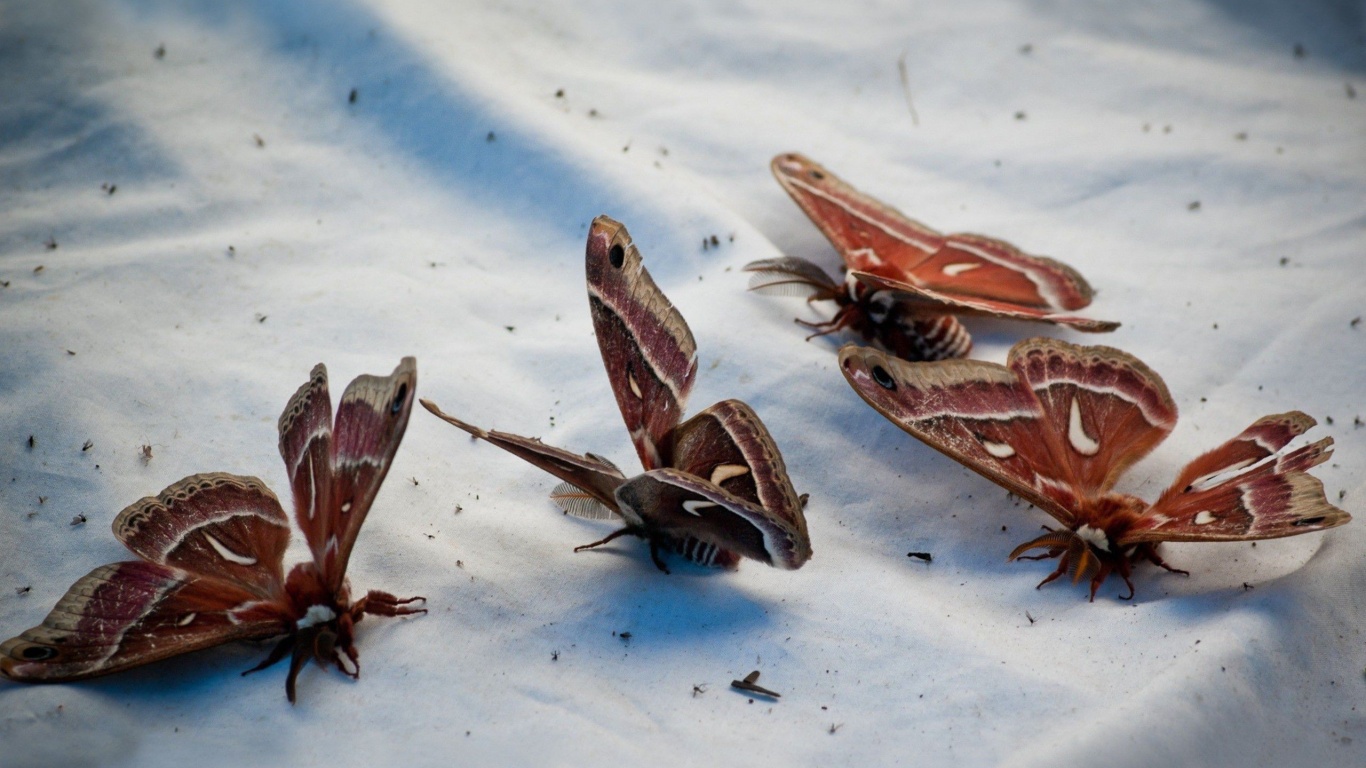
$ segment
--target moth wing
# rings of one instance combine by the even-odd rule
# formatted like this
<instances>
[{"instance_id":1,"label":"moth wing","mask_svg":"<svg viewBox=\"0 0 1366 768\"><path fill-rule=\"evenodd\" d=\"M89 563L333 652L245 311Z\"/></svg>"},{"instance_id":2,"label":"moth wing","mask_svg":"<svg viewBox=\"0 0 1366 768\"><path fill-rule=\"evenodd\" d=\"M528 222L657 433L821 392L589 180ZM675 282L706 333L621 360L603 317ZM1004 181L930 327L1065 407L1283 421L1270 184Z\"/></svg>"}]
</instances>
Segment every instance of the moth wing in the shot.
<instances>
[{"instance_id":1,"label":"moth wing","mask_svg":"<svg viewBox=\"0 0 1366 768\"><path fill-rule=\"evenodd\" d=\"M1228 541L1275 538L1326 529L1350 522L1350 514L1328 503L1321 482L1307 471L1331 458L1333 438L1325 438L1282 455L1276 455L1293 438L1316 423L1304 413L1295 412L1265 417L1231 440L1191 462L1174 483L1122 538L1121 544L1163 541Z\"/></svg>"},{"instance_id":2,"label":"moth wing","mask_svg":"<svg viewBox=\"0 0 1366 768\"><path fill-rule=\"evenodd\" d=\"M729 398L715 404L686 421L676 430L673 468L706 480L732 495L754 504L782 519L805 536L806 524L802 507L776 443L756 413L746 403Z\"/></svg>"},{"instance_id":3,"label":"moth wing","mask_svg":"<svg viewBox=\"0 0 1366 768\"><path fill-rule=\"evenodd\" d=\"M115 536L136 554L150 562L235 584L266 600L283 600L283 556L290 538L288 519L274 493L257 478L223 473L194 474L171 485L156 496L144 498L122 510L112 523Z\"/></svg>"},{"instance_id":4,"label":"moth wing","mask_svg":"<svg viewBox=\"0 0 1366 768\"><path fill-rule=\"evenodd\" d=\"M416 359L405 356L389 376L362 375L351 381L341 397L331 435L331 454L326 475L316 463L305 475L289 464L290 454L286 451L288 418L296 407L293 399L281 418L281 445L292 480L297 477L312 489L310 506L295 509L307 537L316 564L329 591L341 588L354 542L400 445L410 415L416 384ZM299 391L327 396L325 369L321 391L314 388L313 379ZM318 492L326 479L327 492ZM301 495L295 485L296 499Z\"/></svg>"},{"instance_id":5,"label":"moth wing","mask_svg":"<svg viewBox=\"0 0 1366 768\"><path fill-rule=\"evenodd\" d=\"M486 430L464 422L445 413L431 401L425 399L420 402L430 413L478 438L483 439L513 454L589 494L597 502L607 507L615 516L617 508L614 492L624 481L624 476L616 466L605 458L591 454L579 455L563 449L542 443L539 439L523 437L503 432ZM597 512L590 504L582 508L591 514L578 515L592 518ZM561 492L562 487L557 487L551 496Z\"/></svg>"},{"instance_id":6,"label":"moth wing","mask_svg":"<svg viewBox=\"0 0 1366 768\"><path fill-rule=\"evenodd\" d=\"M1040 508L1068 526L1074 522L1081 497L1056 455L1056 440L1047 433L1046 413L1034 393L1010 368L984 361L957 359L912 364L877 349L849 344L841 349L839 359L842 372L855 391L877 411L908 433Z\"/></svg>"},{"instance_id":7,"label":"moth wing","mask_svg":"<svg viewBox=\"0 0 1366 768\"><path fill-rule=\"evenodd\" d=\"M731 553L789 570L801 567L811 556L810 542L803 525L799 527L785 518L737 496L706 480L676 469L661 469L647 472L623 484L617 491L617 498L625 516L637 516L650 528L674 540L681 547L692 546L695 552L684 554L695 560L701 559L696 551L697 544L687 545L690 540L720 552Z\"/></svg>"},{"instance_id":8,"label":"moth wing","mask_svg":"<svg viewBox=\"0 0 1366 768\"><path fill-rule=\"evenodd\" d=\"M1064 325L1085 332L1109 332L1119 327L1121 323L1059 313L1049 308L1034 307L990 297L968 296L911 284L902 280L856 270L853 275L863 283L874 289L895 292L897 299L922 311L994 317Z\"/></svg>"},{"instance_id":9,"label":"moth wing","mask_svg":"<svg viewBox=\"0 0 1366 768\"><path fill-rule=\"evenodd\" d=\"M670 451L669 435L679 422L696 374L696 345L686 322L644 269L641 256L624 225L601 215L592 222L586 250L586 274L590 307L600 351L617 403L645 469L668 466Z\"/></svg>"},{"instance_id":10,"label":"moth wing","mask_svg":"<svg viewBox=\"0 0 1366 768\"><path fill-rule=\"evenodd\" d=\"M55 682L98 676L235 640L268 638L288 632L292 622L286 603L265 600L241 584L196 574L163 564L136 561L104 565L77 581L41 623L0 645L0 672L11 679L29 682Z\"/></svg>"},{"instance_id":11,"label":"moth wing","mask_svg":"<svg viewBox=\"0 0 1366 768\"><path fill-rule=\"evenodd\" d=\"M308 381L299 387L278 419L279 446L294 499L294 516L310 548L315 563L323 563L327 539L334 534L332 516L329 511L333 509L333 416L326 366L319 362L312 370Z\"/></svg>"},{"instance_id":12,"label":"moth wing","mask_svg":"<svg viewBox=\"0 0 1366 768\"><path fill-rule=\"evenodd\" d=\"M1054 456L1066 470L1065 476L1082 496L1093 497L1106 493L1127 468L1147 454L1169 434L1177 419L1177 409L1162 379L1140 360L1123 351L1103 346L1080 346L1054 339L1038 338L1017 342L1008 355L1008 367L1029 386L1043 409Z\"/></svg>"},{"instance_id":13,"label":"moth wing","mask_svg":"<svg viewBox=\"0 0 1366 768\"><path fill-rule=\"evenodd\" d=\"M1030 307L1052 311L1080 309L1090 304L1094 291L1076 270L1054 259L1026 254L1010 243L980 235L959 233L948 235L942 248L916 266L913 272L916 283L924 288L958 296L982 298L1018 307Z\"/></svg>"}]
</instances>

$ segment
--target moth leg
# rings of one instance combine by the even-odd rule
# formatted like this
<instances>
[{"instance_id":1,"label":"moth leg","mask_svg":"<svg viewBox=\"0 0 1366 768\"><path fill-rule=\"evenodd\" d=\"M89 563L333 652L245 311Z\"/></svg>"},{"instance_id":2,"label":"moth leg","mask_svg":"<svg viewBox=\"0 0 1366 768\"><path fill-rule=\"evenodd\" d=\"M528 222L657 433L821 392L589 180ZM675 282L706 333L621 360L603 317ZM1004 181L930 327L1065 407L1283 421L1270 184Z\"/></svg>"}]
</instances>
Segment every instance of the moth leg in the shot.
<instances>
[{"instance_id":1,"label":"moth leg","mask_svg":"<svg viewBox=\"0 0 1366 768\"><path fill-rule=\"evenodd\" d=\"M1190 572L1186 570L1175 568L1167 564L1157 553L1155 546L1148 546L1144 554L1149 561L1157 565L1170 572L1182 575L1189 576Z\"/></svg>"},{"instance_id":2,"label":"moth leg","mask_svg":"<svg viewBox=\"0 0 1366 768\"><path fill-rule=\"evenodd\" d=\"M343 654L335 654L334 661L338 669L343 673L354 679L359 679L359 656L358 652L353 645L348 645L344 650L345 658L349 660L351 664L351 669L347 669L342 660Z\"/></svg>"},{"instance_id":3,"label":"moth leg","mask_svg":"<svg viewBox=\"0 0 1366 768\"><path fill-rule=\"evenodd\" d=\"M797 318L793 321L807 328L818 331L806 337L806 341L833 333L846 328L854 322L854 313L858 311L855 305L850 304L840 309L829 321L814 323Z\"/></svg>"},{"instance_id":4,"label":"moth leg","mask_svg":"<svg viewBox=\"0 0 1366 768\"><path fill-rule=\"evenodd\" d=\"M1047 584L1057 579L1067 572L1069 564L1069 554L1063 553L1056 570L1038 584L1036 586L1036 590Z\"/></svg>"},{"instance_id":5,"label":"moth leg","mask_svg":"<svg viewBox=\"0 0 1366 768\"><path fill-rule=\"evenodd\" d=\"M296 702L296 681L300 672L313 654L312 643L298 642L294 646L289 671L286 682L287 698L292 705Z\"/></svg>"},{"instance_id":6,"label":"moth leg","mask_svg":"<svg viewBox=\"0 0 1366 768\"><path fill-rule=\"evenodd\" d=\"M361 613L389 617L427 613L427 608L410 608L405 606L418 601L425 601L425 597L419 596L401 599L389 593L376 590L372 590L353 607L353 613L357 614L357 621Z\"/></svg>"},{"instance_id":7,"label":"moth leg","mask_svg":"<svg viewBox=\"0 0 1366 768\"><path fill-rule=\"evenodd\" d=\"M650 541L650 553L652 560L658 569L667 575L670 573L660 554L660 545L654 541Z\"/></svg>"},{"instance_id":8,"label":"moth leg","mask_svg":"<svg viewBox=\"0 0 1366 768\"><path fill-rule=\"evenodd\" d=\"M634 533L630 527L620 529L597 541L592 543L575 547L573 551L577 553L584 550L595 548L610 542L615 539L621 536L630 533Z\"/></svg>"},{"instance_id":9,"label":"moth leg","mask_svg":"<svg viewBox=\"0 0 1366 768\"><path fill-rule=\"evenodd\" d=\"M293 650L296 644L296 635L290 634L280 640L265 659L255 666L242 672L242 676L263 670L279 662Z\"/></svg>"},{"instance_id":10,"label":"moth leg","mask_svg":"<svg viewBox=\"0 0 1366 768\"><path fill-rule=\"evenodd\" d=\"M1099 588L1115 569L1114 563L1108 562L1104 562L1096 572L1090 583L1090 602L1094 602L1095 595ZM1130 599L1134 596L1132 586L1130 583L1130 595L1126 598L1123 597L1119 599ZM1125 577L1126 584L1128 582L1127 576Z\"/></svg>"}]
</instances>

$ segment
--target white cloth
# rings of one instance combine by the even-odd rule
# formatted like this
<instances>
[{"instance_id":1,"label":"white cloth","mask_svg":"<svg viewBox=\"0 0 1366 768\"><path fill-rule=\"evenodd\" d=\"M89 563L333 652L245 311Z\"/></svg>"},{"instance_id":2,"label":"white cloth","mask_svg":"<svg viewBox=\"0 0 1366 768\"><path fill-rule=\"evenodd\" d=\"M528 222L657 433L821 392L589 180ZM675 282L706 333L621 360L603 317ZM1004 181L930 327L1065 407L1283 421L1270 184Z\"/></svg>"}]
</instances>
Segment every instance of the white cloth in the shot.
<instances>
[{"instance_id":1,"label":"white cloth","mask_svg":"<svg viewBox=\"0 0 1366 768\"><path fill-rule=\"evenodd\" d=\"M704 764L991 765L1361 765L1366 762L1365 525L1274 542L1164 547L1189 579L1140 566L1132 603L1059 582L1035 592L1050 563L1005 563L1005 554L1048 519L898 430L858 400L835 369L836 339L804 342L791 317L819 318L799 301L746 294L745 262L787 253L837 267L835 253L768 174L773 154L801 150L866 191L943 231L980 231L1071 263L1099 289L1088 314L1125 323L1106 337L1008 322L971 322L978 357L1000 361L1012 342L1039 333L1126 348L1163 375L1183 413L1174 434L1119 486L1152 499L1184 463L1265 414L1303 408L1337 438L1338 454L1315 473L1350 512L1366 497L1366 401L1366 259L1366 69L1361 2L827 2L321 2L128 2L0 3L0 465L0 624L6 637L38 623L70 584L93 567L128 556L107 530L117 510L195 471L253 473L287 496L274 430L277 414L317 360L329 364L335 394L359 372L387 373L404 353L419 358L419 393L460 418L637 466L593 342L583 286L582 246L590 218L604 212L627 224L656 280L691 324L701 357L690 413L727 396L750 402L779 441L798 491L808 492L814 559L791 574L747 562L736 573L677 566L664 577L636 539L573 555L612 526L562 517L546 497L555 479L418 411L350 562L353 587L427 596L430 615L360 626L361 680L309 667L293 708L284 699L282 666L241 679L267 646L232 645L87 683L34 687L0 682L0 765L232 766ZM756 668L781 701L750 700L727 685Z\"/></svg>"}]
</instances>

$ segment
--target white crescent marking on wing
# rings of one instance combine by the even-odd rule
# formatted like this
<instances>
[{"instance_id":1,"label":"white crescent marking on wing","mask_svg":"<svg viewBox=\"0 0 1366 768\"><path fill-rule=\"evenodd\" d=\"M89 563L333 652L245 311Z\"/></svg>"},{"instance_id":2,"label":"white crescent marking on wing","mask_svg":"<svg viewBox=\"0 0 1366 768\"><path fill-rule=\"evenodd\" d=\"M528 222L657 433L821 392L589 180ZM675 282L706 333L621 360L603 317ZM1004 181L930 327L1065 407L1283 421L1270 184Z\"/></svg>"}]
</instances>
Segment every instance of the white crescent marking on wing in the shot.
<instances>
[{"instance_id":1,"label":"white crescent marking on wing","mask_svg":"<svg viewBox=\"0 0 1366 768\"><path fill-rule=\"evenodd\" d=\"M700 509L718 506L715 502L700 500L689 500L682 503L683 509L690 514L697 516L701 516Z\"/></svg>"},{"instance_id":2,"label":"white crescent marking on wing","mask_svg":"<svg viewBox=\"0 0 1366 768\"><path fill-rule=\"evenodd\" d=\"M638 399L643 400L643 393L636 379L633 374L628 373L628 383L631 393Z\"/></svg>"},{"instance_id":3,"label":"white crescent marking on wing","mask_svg":"<svg viewBox=\"0 0 1366 768\"><path fill-rule=\"evenodd\" d=\"M1100 446L1099 442L1090 437L1084 430L1079 404L1074 396L1071 402L1068 432L1068 439L1073 448L1079 453L1085 456L1093 456L1098 453Z\"/></svg>"},{"instance_id":4,"label":"white crescent marking on wing","mask_svg":"<svg viewBox=\"0 0 1366 768\"><path fill-rule=\"evenodd\" d=\"M1023 275L1032 282L1050 308L1061 308L1062 304L1056 292L1048 282L1037 275L1036 270L995 257L989 253L969 243L949 237L946 241L946 245L950 245L973 254L987 261Z\"/></svg>"},{"instance_id":5,"label":"white crescent marking on wing","mask_svg":"<svg viewBox=\"0 0 1366 768\"><path fill-rule=\"evenodd\" d=\"M979 438L985 450L992 456L998 459L1005 459L1014 456L1017 452L1009 444L990 441L983 438Z\"/></svg>"},{"instance_id":6,"label":"white crescent marking on wing","mask_svg":"<svg viewBox=\"0 0 1366 768\"><path fill-rule=\"evenodd\" d=\"M307 512L307 518L312 521L315 515L317 503L317 487L315 477L314 463L312 457L311 452L306 454L308 458L310 491L309 498L309 506Z\"/></svg>"},{"instance_id":7,"label":"white crescent marking on wing","mask_svg":"<svg viewBox=\"0 0 1366 768\"><path fill-rule=\"evenodd\" d=\"M1259 460L1255 458L1249 458L1231 464L1201 477L1190 483L1190 490L1194 492L1203 491L1220 484L1226 480L1225 475L1245 468Z\"/></svg>"},{"instance_id":8,"label":"white crescent marking on wing","mask_svg":"<svg viewBox=\"0 0 1366 768\"><path fill-rule=\"evenodd\" d=\"M1199 525L1206 525L1213 522L1218 518L1210 512L1202 510L1195 515L1193 519L1194 524Z\"/></svg>"},{"instance_id":9,"label":"white crescent marking on wing","mask_svg":"<svg viewBox=\"0 0 1366 768\"><path fill-rule=\"evenodd\" d=\"M1042 379L1031 383L1035 392L1041 392L1047 390L1054 383L1069 383L1089 392L1112 395L1126 402L1138 406L1146 421L1153 426L1171 428L1175 423L1175 419L1160 420L1150 412L1148 406L1135 398L1131 393L1113 386L1098 386L1093 382L1064 375L1062 376L1048 376Z\"/></svg>"},{"instance_id":10,"label":"white crescent marking on wing","mask_svg":"<svg viewBox=\"0 0 1366 768\"><path fill-rule=\"evenodd\" d=\"M197 617L197 613L193 612L187 614L175 623L179 627L185 627L192 623Z\"/></svg>"},{"instance_id":11,"label":"white crescent marking on wing","mask_svg":"<svg viewBox=\"0 0 1366 768\"><path fill-rule=\"evenodd\" d=\"M952 277L956 277L963 273L979 268L982 265L978 263L955 263L946 265L941 270L944 274Z\"/></svg>"},{"instance_id":12,"label":"white crescent marking on wing","mask_svg":"<svg viewBox=\"0 0 1366 768\"><path fill-rule=\"evenodd\" d=\"M249 566L257 564L258 560L256 558L239 554L229 549L215 537L206 531L202 533L204 537L219 556L228 561L243 566Z\"/></svg>"},{"instance_id":13,"label":"white crescent marking on wing","mask_svg":"<svg viewBox=\"0 0 1366 768\"><path fill-rule=\"evenodd\" d=\"M723 481L748 474L751 470L747 466L735 464L723 464L715 467L710 478L710 482L719 486Z\"/></svg>"}]
</instances>

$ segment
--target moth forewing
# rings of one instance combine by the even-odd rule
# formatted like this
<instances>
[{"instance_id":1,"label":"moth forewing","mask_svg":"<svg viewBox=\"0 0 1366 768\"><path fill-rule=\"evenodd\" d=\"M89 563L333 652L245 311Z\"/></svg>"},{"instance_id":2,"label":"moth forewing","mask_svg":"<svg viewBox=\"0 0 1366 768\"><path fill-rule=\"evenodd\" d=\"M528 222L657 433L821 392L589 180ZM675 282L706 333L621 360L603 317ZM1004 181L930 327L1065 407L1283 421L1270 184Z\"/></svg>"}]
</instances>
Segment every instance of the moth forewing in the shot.
<instances>
[{"instance_id":1,"label":"moth forewing","mask_svg":"<svg viewBox=\"0 0 1366 768\"><path fill-rule=\"evenodd\" d=\"M513 454L585 492L615 513L617 509L614 491L626 479L620 470L608 460L591 453L580 455L542 442L535 438L528 438L504 432L486 430L469 424L445 413L432 401L424 399L420 403L432 414L476 437L491 443Z\"/></svg>"},{"instance_id":2,"label":"moth forewing","mask_svg":"<svg viewBox=\"0 0 1366 768\"><path fill-rule=\"evenodd\" d=\"M799 529L789 521L756 504L740 498L707 481L678 470L664 469L650 471L631 480L618 489L617 498L626 519L638 519L647 536L654 535L670 546L683 539L694 538L728 551L784 569L795 569L804 564L811 554L810 542L804 529Z\"/></svg>"}]
</instances>

